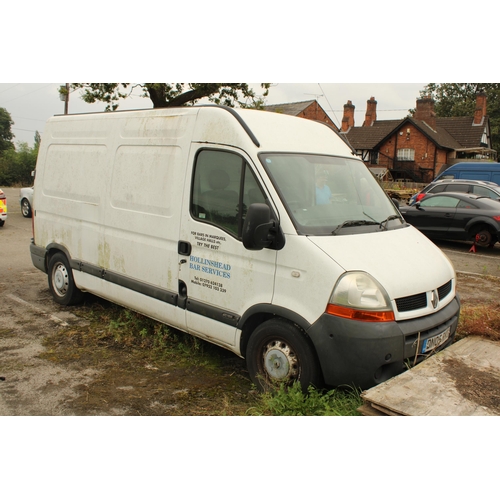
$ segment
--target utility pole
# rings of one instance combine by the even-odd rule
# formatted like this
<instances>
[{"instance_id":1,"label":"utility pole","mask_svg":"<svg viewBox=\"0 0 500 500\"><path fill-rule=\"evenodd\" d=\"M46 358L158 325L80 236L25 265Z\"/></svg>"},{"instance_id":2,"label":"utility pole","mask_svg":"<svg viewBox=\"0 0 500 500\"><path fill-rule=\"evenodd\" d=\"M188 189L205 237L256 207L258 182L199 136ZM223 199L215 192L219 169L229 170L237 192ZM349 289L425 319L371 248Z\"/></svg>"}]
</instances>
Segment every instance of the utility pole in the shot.
<instances>
[{"instance_id":1,"label":"utility pole","mask_svg":"<svg viewBox=\"0 0 500 500\"><path fill-rule=\"evenodd\" d=\"M66 83L65 103L64 108L64 114L66 115L68 114L69 100L69 83Z\"/></svg>"},{"instance_id":2,"label":"utility pole","mask_svg":"<svg viewBox=\"0 0 500 500\"><path fill-rule=\"evenodd\" d=\"M71 84L67 83L63 86L62 84L59 88L59 90L60 100L64 102L64 114L66 115L68 114L69 96L70 85Z\"/></svg>"}]
</instances>

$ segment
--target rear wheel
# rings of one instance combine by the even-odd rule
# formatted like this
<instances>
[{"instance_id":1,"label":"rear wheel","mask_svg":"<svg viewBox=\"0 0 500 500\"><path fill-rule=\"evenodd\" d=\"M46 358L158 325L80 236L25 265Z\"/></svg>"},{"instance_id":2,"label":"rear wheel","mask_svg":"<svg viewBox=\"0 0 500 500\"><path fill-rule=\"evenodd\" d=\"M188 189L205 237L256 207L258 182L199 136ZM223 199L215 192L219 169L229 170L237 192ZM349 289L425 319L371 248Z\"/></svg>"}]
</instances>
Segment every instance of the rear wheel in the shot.
<instances>
[{"instance_id":1,"label":"rear wheel","mask_svg":"<svg viewBox=\"0 0 500 500\"><path fill-rule=\"evenodd\" d=\"M272 319L260 325L250 337L246 353L248 370L252 381L260 390L266 391L278 387L282 384L291 385L296 381L300 382L303 392L311 385L318 387L322 380L319 365L312 345L299 328L284 320Z\"/></svg>"},{"instance_id":2,"label":"rear wheel","mask_svg":"<svg viewBox=\"0 0 500 500\"><path fill-rule=\"evenodd\" d=\"M21 202L21 210L23 217L28 218L30 218L32 215L31 205L30 205L29 201L25 198L23 198Z\"/></svg>"},{"instance_id":3,"label":"rear wheel","mask_svg":"<svg viewBox=\"0 0 500 500\"><path fill-rule=\"evenodd\" d=\"M76 287L68 260L64 254L58 252L50 258L48 266L48 277L49 287L54 300L58 303L64 305L71 305L83 301L83 292Z\"/></svg>"}]
</instances>

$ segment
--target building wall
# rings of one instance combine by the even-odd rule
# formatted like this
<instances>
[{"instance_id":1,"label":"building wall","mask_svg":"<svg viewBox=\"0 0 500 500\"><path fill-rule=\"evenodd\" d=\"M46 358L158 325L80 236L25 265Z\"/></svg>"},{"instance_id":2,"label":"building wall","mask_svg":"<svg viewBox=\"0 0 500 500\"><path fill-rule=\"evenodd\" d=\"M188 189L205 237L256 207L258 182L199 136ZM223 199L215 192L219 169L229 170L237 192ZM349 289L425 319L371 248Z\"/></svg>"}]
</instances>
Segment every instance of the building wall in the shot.
<instances>
[{"instance_id":1,"label":"building wall","mask_svg":"<svg viewBox=\"0 0 500 500\"><path fill-rule=\"evenodd\" d=\"M337 130L338 129L333 122L319 105L316 101L310 105L299 114L297 116L308 119L322 122L327 123L332 126Z\"/></svg>"},{"instance_id":2,"label":"building wall","mask_svg":"<svg viewBox=\"0 0 500 500\"><path fill-rule=\"evenodd\" d=\"M447 155L445 150L437 149L436 145L411 124L407 123L392 136L388 140L381 144L379 151L379 166L392 169L404 169L412 172L418 177L422 178L423 182L428 182L432 181L439 171L442 165L447 163ZM399 161L397 158L397 149L407 149L414 150L414 161Z\"/></svg>"}]
</instances>

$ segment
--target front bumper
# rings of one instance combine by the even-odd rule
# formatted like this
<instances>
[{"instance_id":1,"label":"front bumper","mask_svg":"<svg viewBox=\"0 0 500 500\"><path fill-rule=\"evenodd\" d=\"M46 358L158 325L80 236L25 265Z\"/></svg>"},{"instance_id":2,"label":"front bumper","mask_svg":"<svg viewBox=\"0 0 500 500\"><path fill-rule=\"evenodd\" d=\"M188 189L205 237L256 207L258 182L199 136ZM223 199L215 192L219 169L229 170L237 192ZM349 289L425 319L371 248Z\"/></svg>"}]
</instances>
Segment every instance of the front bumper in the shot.
<instances>
[{"instance_id":1,"label":"front bumper","mask_svg":"<svg viewBox=\"0 0 500 500\"><path fill-rule=\"evenodd\" d=\"M326 384L333 386L347 385L367 389L405 371L405 360L420 362L429 355L417 355L417 346L421 346L423 341L450 328L450 338L436 350L441 350L453 342L460 313L460 301L457 295L453 301L440 311L420 318L397 322L376 323L355 321L324 314L309 328L307 333L315 346Z\"/></svg>"}]
</instances>

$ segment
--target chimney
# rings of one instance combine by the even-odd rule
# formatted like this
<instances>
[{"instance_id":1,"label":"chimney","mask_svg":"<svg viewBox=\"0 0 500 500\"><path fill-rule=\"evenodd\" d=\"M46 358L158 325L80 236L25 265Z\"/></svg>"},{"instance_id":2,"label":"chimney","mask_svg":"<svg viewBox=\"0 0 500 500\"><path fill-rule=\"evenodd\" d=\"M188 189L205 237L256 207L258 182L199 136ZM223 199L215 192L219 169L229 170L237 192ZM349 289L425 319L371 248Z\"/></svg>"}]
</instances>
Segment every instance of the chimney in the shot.
<instances>
[{"instance_id":1,"label":"chimney","mask_svg":"<svg viewBox=\"0 0 500 500\"><path fill-rule=\"evenodd\" d=\"M473 125L482 125L483 121L487 114L486 107L487 101L487 97L485 93L481 92L476 95L476 107L474 115Z\"/></svg>"},{"instance_id":2,"label":"chimney","mask_svg":"<svg viewBox=\"0 0 500 500\"><path fill-rule=\"evenodd\" d=\"M355 107L349 99L346 104L344 106L344 113L341 126L342 132L346 132L352 127L354 127L354 113Z\"/></svg>"},{"instance_id":3,"label":"chimney","mask_svg":"<svg viewBox=\"0 0 500 500\"><path fill-rule=\"evenodd\" d=\"M425 122L434 130L436 129L436 115L434 109L434 100L430 96L426 96L420 99L417 99L416 104L416 109L414 119L421 120Z\"/></svg>"},{"instance_id":4,"label":"chimney","mask_svg":"<svg viewBox=\"0 0 500 500\"><path fill-rule=\"evenodd\" d=\"M365 116L365 120L363 124L363 127L367 127L372 126L376 119L377 118L376 111L377 102L374 97L371 97L367 102L367 107Z\"/></svg>"}]
</instances>

